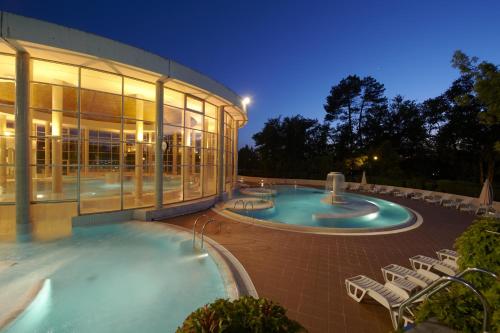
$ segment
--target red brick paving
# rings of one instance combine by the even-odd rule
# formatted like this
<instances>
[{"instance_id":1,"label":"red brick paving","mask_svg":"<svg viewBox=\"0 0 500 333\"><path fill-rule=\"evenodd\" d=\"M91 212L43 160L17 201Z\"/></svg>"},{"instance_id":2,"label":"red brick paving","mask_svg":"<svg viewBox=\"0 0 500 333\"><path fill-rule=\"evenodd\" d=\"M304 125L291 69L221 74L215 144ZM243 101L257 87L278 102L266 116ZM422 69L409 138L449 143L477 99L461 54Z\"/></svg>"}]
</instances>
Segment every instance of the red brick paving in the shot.
<instances>
[{"instance_id":1,"label":"red brick paving","mask_svg":"<svg viewBox=\"0 0 500 333\"><path fill-rule=\"evenodd\" d=\"M289 315L303 324L311 333L340 332L389 332L392 328L388 311L376 302L364 302L359 304L347 296L344 283L345 278L359 274L363 274L382 282L381 267L393 263L409 267L408 257L418 254L435 256L435 251L444 248L452 248L455 238L461 234L473 219L471 215L413 200L396 198L389 196L379 197L402 204L415 210L421 214L424 220L423 225L414 230L397 234L374 236L336 236L307 234L271 229L232 221L210 211L167 220L167 222L191 228L195 217L201 214L217 215L217 220L223 221L222 232L218 234L218 228L211 226L207 234L232 252L243 265L250 276L260 296L269 298L278 302L288 309Z\"/></svg>"}]
</instances>

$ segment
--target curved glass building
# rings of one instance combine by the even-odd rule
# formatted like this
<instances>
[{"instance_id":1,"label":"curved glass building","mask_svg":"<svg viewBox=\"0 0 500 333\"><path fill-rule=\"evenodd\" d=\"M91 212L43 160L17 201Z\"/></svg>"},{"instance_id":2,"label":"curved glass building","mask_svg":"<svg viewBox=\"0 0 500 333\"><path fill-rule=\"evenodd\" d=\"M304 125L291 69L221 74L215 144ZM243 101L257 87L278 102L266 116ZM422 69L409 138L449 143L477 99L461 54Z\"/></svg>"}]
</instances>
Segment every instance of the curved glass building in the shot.
<instances>
[{"instance_id":1,"label":"curved glass building","mask_svg":"<svg viewBox=\"0 0 500 333\"><path fill-rule=\"evenodd\" d=\"M241 97L219 83L176 62L115 41L72 29L8 13L1 11L0 68L0 237L11 237L29 230L39 236L71 233L71 222L134 218L151 219L206 208L231 190L237 171L237 145L238 129L247 123L247 113Z\"/></svg>"}]
</instances>

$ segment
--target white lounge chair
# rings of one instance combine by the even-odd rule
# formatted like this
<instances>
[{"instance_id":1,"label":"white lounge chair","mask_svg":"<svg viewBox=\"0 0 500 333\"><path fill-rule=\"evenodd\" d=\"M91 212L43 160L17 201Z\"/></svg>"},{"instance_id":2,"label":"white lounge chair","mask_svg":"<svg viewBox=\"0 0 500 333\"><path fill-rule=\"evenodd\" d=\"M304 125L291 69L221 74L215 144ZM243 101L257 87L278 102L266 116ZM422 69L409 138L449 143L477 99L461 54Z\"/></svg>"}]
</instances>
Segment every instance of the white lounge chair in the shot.
<instances>
[{"instance_id":1,"label":"white lounge chair","mask_svg":"<svg viewBox=\"0 0 500 333\"><path fill-rule=\"evenodd\" d=\"M394 196L399 197L403 197L405 198L409 196L410 190L406 189L396 189L393 193Z\"/></svg>"},{"instance_id":2,"label":"white lounge chair","mask_svg":"<svg viewBox=\"0 0 500 333\"><path fill-rule=\"evenodd\" d=\"M441 203L442 197L443 196L433 194L429 196L423 199L428 203L435 204Z\"/></svg>"},{"instance_id":3,"label":"white lounge chair","mask_svg":"<svg viewBox=\"0 0 500 333\"><path fill-rule=\"evenodd\" d=\"M448 199L443 198L441 201L441 205L444 207L452 207L457 208L463 201L463 199L450 196Z\"/></svg>"},{"instance_id":4,"label":"white lounge chair","mask_svg":"<svg viewBox=\"0 0 500 333\"><path fill-rule=\"evenodd\" d=\"M410 281L423 288L427 286L431 283L439 278L439 275L426 271L420 269L416 271L395 264L391 264L382 268L382 273L385 281L393 281L397 278L402 279L406 279Z\"/></svg>"},{"instance_id":5,"label":"white lounge chair","mask_svg":"<svg viewBox=\"0 0 500 333\"><path fill-rule=\"evenodd\" d=\"M453 261L448 259L443 260L443 261L433 258L421 255L417 255L409 259L412 267L416 271L420 269L427 271L433 270L444 274L453 276L458 272L458 268L457 263Z\"/></svg>"},{"instance_id":6,"label":"white lounge chair","mask_svg":"<svg viewBox=\"0 0 500 333\"><path fill-rule=\"evenodd\" d=\"M378 193L386 187L384 187L379 185L375 185L370 191L372 193Z\"/></svg>"},{"instance_id":7,"label":"white lounge chair","mask_svg":"<svg viewBox=\"0 0 500 333\"><path fill-rule=\"evenodd\" d=\"M496 210L490 205L480 205L476 210L475 215L489 215L494 216L496 212Z\"/></svg>"},{"instance_id":8,"label":"white lounge chair","mask_svg":"<svg viewBox=\"0 0 500 333\"><path fill-rule=\"evenodd\" d=\"M361 186L361 184L359 183L357 183L353 185L352 184L351 191L359 191Z\"/></svg>"},{"instance_id":9,"label":"white lounge chair","mask_svg":"<svg viewBox=\"0 0 500 333\"><path fill-rule=\"evenodd\" d=\"M474 199L471 198L461 203L457 208L461 211L470 213L474 213L478 208L474 203Z\"/></svg>"},{"instance_id":10,"label":"white lounge chair","mask_svg":"<svg viewBox=\"0 0 500 333\"><path fill-rule=\"evenodd\" d=\"M443 261L446 260L450 260L456 263L457 263L459 256L459 255L456 251L448 249L442 249L438 251L436 251L437 257L438 255L439 260Z\"/></svg>"},{"instance_id":11,"label":"white lounge chair","mask_svg":"<svg viewBox=\"0 0 500 333\"><path fill-rule=\"evenodd\" d=\"M363 275L359 275L345 280L347 292L347 294L357 302L361 302L365 295L369 296L389 310L392 323L395 328L397 327L397 310L402 302L409 298L408 293L398 286L393 282L387 282L383 285L376 281ZM405 325L413 320L405 316Z\"/></svg>"},{"instance_id":12,"label":"white lounge chair","mask_svg":"<svg viewBox=\"0 0 500 333\"><path fill-rule=\"evenodd\" d=\"M423 200L430 195L431 195L431 192L429 191L425 191L427 192L417 192L412 195L411 198L415 200Z\"/></svg>"},{"instance_id":13,"label":"white lounge chair","mask_svg":"<svg viewBox=\"0 0 500 333\"><path fill-rule=\"evenodd\" d=\"M394 191L394 187L392 186L390 186L384 189L385 190L378 192L381 194L386 194L386 195L390 194Z\"/></svg>"}]
</instances>

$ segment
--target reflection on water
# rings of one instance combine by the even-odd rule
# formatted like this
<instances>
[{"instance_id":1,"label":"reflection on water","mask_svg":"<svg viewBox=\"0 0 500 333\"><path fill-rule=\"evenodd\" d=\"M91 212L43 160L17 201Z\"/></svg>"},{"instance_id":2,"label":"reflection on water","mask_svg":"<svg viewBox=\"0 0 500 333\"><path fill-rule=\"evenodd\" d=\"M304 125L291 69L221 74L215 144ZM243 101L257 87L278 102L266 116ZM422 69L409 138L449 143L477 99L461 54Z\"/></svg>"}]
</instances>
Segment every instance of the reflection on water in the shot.
<instances>
[{"instance_id":1,"label":"reflection on water","mask_svg":"<svg viewBox=\"0 0 500 333\"><path fill-rule=\"evenodd\" d=\"M74 228L73 237L50 242L41 242L0 244L0 261L11 261L17 264L0 273L0 304L4 304L5 297L13 302L13 290L21 293L29 285L45 279L50 279L27 311L2 332L173 332L191 311L217 298L226 297L224 285L216 264L206 253L194 251L188 234L173 233L163 226L149 223L128 223L126 224ZM2 290L10 290L10 295L2 294Z\"/></svg>"}]
</instances>

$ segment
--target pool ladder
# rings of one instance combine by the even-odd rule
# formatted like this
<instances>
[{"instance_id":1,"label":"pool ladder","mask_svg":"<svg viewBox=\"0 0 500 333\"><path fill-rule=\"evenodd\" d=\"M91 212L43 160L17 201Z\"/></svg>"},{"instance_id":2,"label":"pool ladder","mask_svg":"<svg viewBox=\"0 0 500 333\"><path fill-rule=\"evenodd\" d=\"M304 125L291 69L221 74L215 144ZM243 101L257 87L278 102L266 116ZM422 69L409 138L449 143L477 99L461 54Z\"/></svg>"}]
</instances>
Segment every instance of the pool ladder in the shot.
<instances>
[{"instance_id":1,"label":"pool ladder","mask_svg":"<svg viewBox=\"0 0 500 333\"><path fill-rule=\"evenodd\" d=\"M205 229L208 224L212 222L218 222L213 218L211 218L204 214L197 217L193 225L193 248L195 248L196 242L196 226L199 221L204 217L207 218L206 222L203 224L201 232L201 244L200 248L203 249L204 247L204 235ZM221 224L219 221L219 233L221 230Z\"/></svg>"},{"instance_id":2,"label":"pool ladder","mask_svg":"<svg viewBox=\"0 0 500 333\"><path fill-rule=\"evenodd\" d=\"M247 206L251 205L252 207L252 212L254 209L254 203L251 201L248 201L244 202L244 204L243 209L247 211L248 213Z\"/></svg>"},{"instance_id":3,"label":"pool ladder","mask_svg":"<svg viewBox=\"0 0 500 333\"><path fill-rule=\"evenodd\" d=\"M242 203L243 207L244 210L245 208L245 201L243 199L239 199L235 201L233 207L233 209L236 209L238 203Z\"/></svg>"}]
</instances>

